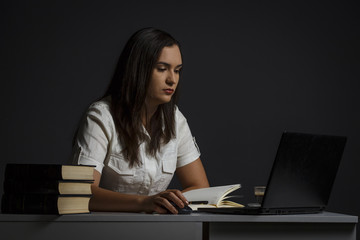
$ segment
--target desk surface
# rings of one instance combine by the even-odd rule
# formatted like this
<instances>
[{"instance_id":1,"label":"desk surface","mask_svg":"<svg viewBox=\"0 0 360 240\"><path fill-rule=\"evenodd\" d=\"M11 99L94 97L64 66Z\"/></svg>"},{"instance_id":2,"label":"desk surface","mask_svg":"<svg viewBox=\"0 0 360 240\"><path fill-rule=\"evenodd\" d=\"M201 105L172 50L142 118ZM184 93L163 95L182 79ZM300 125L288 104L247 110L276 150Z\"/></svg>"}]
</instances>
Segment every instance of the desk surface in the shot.
<instances>
[{"instance_id":1,"label":"desk surface","mask_svg":"<svg viewBox=\"0 0 360 240\"><path fill-rule=\"evenodd\" d=\"M258 240L269 239L284 239L301 240L305 239L328 240L355 240L358 217L348 215L326 212L315 214L289 215L269 215L265 216L194 213L189 215L167 215L136 213L95 212L89 214L59 215L34 215L12 214L0 214L0 229L1 235L13 239L42 240L74 240L83 239L92 240L121 238L126 239L154 239L161 240L176 239L199 240L208 239L215 240L250 239Z\"/></svg>"},{"instance_id":2,"label":"desk surface","mask_svg":"<svg viewBox=\"0 0 360 240\"><path fill-rule=\"evenodd\" d=\"M0 214L0 222L46 222L50 221L55 222L104 222L181 222L249 222L247 223L255 222L272 223L270 222L282 223L353 223L357 223L359 217L329 212L325 212L316 214L282 215L265 215L261 216L249 215L233 215L217 214L197 213L193 213L189 215L176 215L133 213L103 212L94 212L89 214L56 215L36 215L14 214Z\"/></svg>"}]
</instances>

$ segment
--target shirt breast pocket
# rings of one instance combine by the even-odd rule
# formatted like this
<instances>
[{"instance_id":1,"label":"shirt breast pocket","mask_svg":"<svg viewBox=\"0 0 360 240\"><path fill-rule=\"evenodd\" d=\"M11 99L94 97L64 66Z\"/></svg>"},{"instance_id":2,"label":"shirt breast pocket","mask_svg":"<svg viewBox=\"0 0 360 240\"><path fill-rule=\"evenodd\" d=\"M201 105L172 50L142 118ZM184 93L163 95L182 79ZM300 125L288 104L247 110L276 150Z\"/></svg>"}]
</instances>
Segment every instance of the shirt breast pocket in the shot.
<instances>
[{"instance_id":1,"label":"shirt breast pocket","mask_svg":"<svg viewBox=\"0 0 360 240\"><path fill-rule=\"evenodd\" d=\"M119 177L114 181L117 181L118 186L123 186L123 187L131 185L134 183L135 168L131 168L129 167L129 163L126 161L122 155L111 155L109 159L108 165L113 171L117 173Z\"/></svg>"},{"instance_id":2,"label":"shirt breast pocket","mask_svg":"<svg viewBox=\"0 0 360 240\"><path fill-rule=\"evenodd\" d=\"M162 168L161 175L158 181L157 182L157 191L160 192L165 191L170 183L174 174L174 173L176 170L177 159L177 155L176 151L172 152L169 152L163 155L162 164Z\"/></svg>"}]
</instances>

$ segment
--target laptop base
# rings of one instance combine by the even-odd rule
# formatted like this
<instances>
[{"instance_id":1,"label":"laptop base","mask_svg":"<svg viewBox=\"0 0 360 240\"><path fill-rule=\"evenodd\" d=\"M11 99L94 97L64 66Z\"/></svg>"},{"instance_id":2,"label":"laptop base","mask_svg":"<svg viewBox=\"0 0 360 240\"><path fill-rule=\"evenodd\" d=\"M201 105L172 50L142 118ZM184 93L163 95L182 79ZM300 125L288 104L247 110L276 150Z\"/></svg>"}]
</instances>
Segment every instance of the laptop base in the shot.
<instances>
[{"instance_id":1,"label":"laptop base","mask_svg":"<svg viewBox=\"0 0 360 240\"><path fill-rule=\"evenodd\" d=\"M198 212L214 213L223 214L245 215L285 215L308 214L321 213L325 209L317 207L313 208L283 208L279 209L273 208L275 209L270 209L255 207L246 207L240 208L234 207L231 207L227 208L198 208Z\"/></svg>"}]
</instances>

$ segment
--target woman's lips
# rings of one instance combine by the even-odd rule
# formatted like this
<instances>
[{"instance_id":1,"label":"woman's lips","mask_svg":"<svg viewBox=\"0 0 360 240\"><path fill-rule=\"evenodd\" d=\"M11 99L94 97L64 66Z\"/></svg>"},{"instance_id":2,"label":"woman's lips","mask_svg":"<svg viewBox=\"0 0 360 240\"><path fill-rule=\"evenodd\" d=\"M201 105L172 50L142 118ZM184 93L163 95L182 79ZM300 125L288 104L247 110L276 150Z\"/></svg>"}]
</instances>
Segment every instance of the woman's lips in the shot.
<instances>
[{"instance_id":1,"label":"woman's lips","mask_svg":"<svg viewBox=\"0 0 360 240\"><path fill-rule=\"evenodd\" d=\"M173 94L174 93L174 89L164 89L164 92L169 95Z\"/></svg>"}]
</instances>

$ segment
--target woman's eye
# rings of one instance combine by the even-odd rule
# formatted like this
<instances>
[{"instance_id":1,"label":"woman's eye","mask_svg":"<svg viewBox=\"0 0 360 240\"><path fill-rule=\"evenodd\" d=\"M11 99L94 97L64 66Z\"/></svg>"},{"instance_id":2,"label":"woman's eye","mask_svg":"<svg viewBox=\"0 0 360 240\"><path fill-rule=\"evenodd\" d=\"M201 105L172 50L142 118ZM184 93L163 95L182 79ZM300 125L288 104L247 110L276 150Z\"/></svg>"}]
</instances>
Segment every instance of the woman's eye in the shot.
<instances>
[{"instance_id":1,"label":"woman's eye","mask_svg":"<svg viewBox=\"0 0 360 240\"><path fill-rule=\"evenodd\" d=\"M166 68L158 68L157 70L160 72L162 72L166 71Z\"/></svg>"}]
</instances>

